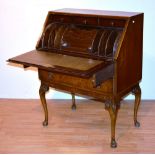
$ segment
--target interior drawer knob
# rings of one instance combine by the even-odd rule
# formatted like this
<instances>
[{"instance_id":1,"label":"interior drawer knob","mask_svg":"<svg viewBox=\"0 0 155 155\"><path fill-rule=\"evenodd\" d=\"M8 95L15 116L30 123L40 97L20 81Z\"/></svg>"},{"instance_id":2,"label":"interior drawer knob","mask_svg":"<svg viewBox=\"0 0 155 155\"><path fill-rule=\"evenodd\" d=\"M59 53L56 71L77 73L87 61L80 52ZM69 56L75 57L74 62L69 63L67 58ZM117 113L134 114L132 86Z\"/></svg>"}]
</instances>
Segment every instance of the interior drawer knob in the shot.
<instances>
[{"instance_id":1,"label":"interior drawer knob","mask_svg":"<svg viewBox=\"0 0 155 155\"><path fill-rule=\"evenodd\" d=\"M63 42L62 45L63 47L67 47L68 46L67 42Z\"/></svg>"},{"instance_id":2,"label":"interior drawer knob","mask_svg":"<svg viewBox=\"0 0 155 155\"><path fill-rule=\"evenodd\" d=\"M82 23L87 24L87 20L86 19L82 21L84 22Z\"/></svg>"},{"instance_id":3,"label":"interior drawer knob","mask_svg":"<svg viewBox=\"0 0 155 155\"><path fill-rule=\"evenodd\" d=\"M64 18L60 18L60 21L63 22L64 20Z\"/></svg>"},{"instance_id":4,"label":"interior drawer knob","mask_svg":"<svg viewBox=\"0 0 155 155\"><path fill-rule=\"evenodd\" d=\"M114 22L111 22L111 26L114 26Z\"/></svg>"}]
</instances>

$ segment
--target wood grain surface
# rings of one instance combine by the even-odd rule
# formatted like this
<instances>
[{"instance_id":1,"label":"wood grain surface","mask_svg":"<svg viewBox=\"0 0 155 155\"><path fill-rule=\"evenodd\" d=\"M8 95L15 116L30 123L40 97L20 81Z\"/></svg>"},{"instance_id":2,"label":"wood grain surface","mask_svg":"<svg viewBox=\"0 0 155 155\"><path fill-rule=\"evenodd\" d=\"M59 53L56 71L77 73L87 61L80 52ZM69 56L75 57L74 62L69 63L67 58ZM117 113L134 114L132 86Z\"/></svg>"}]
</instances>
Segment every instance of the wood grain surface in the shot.
<instances>
[{"instance_id":1,"label":"wood grain surface","mask_svg":"<svg viewBox=\"0 0 155 155\"><path fill-rule=\"evenodd\" d=\"M110 134L110 125L109 116L108 112L104 110L104 105L100 102L85 100L76 100L77 106L77 110L72 112L71 108L72 100L47 100L49 111L49 124L46 128L42 126L43 117L43 113L41 105L39 100L32 100L0 99L0 153L155 153L155 124L152 122L155 122L155 101L143 101L139 110L139 120L141 123L141 127L139 128L134 127L133 122L133 101L122 101L121 108L119 112L118 117L116 129L116 139L118 142L118 147L115 149L110 148L109 144Z\"/></svg>"},{"instance_id":2,"label":"wood grain surface","mask_svg":"<svg viewBox=\"0 0 155 155\"><path fill-rule=\"evenodd\" d=\"M123 18L127 17L131 17L136 15L139 13L134 12L130 12L118 11L114 11L100 10L96 10L82 9L66 8L62 9L56 10L55 11L51 11L51 13L55 13L70 14L74 15L76 14L83 15L87 16L85 15L89 15L89 17L91 13L92 16L103 16L107 17L105 16L119 17L121 16L122 18L125 17Z\"/></svg>"},{"instance_id":3,"label":"wood grain surface","mask_svg":"<svg viewBox=\"0 0 155 155\"><path fill-rule=\"evenodd\" d=\"M31 66L46 70L64 74L67 74L80 77L87 78L91 76L96 72L102 68L107 66L109 62L99 61L101 60L95 60L87 58L77 57L66 55L55 53L53 53L42 51L33 50L33 51L28 52L15 57L9 59L8 62L11 62L21 64L28 67Z\"/></svg>"},{"instance_id":4,"label":"wood grain surface","mask_svg":"<svg viewBox=\"0 0 155 155\"><path fill-rule=\"evenodd\" d=\"M94 60L86 58L70 56L68 55L64 55L56 53L52 53L43 51L39 51L35 50L34 51L28 52L18 56L11 59L9 60L12 61L23 62L40 66L50 67L52 68L61 67L75 70L86 71L98 65L103 63L103 61L98 60Z\"/></svg>"}]
</instances>

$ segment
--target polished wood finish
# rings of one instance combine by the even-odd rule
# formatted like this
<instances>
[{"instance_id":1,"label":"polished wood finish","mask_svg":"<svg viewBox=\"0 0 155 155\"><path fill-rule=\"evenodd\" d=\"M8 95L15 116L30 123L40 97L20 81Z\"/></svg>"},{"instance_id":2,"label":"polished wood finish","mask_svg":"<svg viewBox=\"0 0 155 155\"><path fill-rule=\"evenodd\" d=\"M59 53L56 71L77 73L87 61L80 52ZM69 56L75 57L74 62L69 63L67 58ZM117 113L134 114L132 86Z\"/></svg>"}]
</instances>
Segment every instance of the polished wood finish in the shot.
<instances>
[{"instance_id":1,"label":"polished wood finish","mask_svg":"<svg viewBox=\"0 0 155 155\"><path fill-rule=\"evenodd\" d=\"M39 93L42 105L44 110L45 116L45 120L43 122L43 126L47 126L48 124L48 112L47 105L45 97L45 94L49 89L48 85L47 85L43 83L42 82L39 90Z\"/></svg>"},{"instance_id":2,"label":"polished wood finish","mask_svg":"<svg viewBox=\"0 0 155 155\"><path fill-rule=\"evenodd\" d=\"M135 96L135 100L134 111L134 123L137 128L138 126L139 128L140 124L137 120L137 114L141 99L141 89L138 84L132 91L132 92Z\"/></svg>"},{"instance_id":3,"label":"polished wood finish","mask_svg":"<svg viewBox=\"0 0 155 155\"><path fill-rule=\"evenodd\" d=\"M49 124L46 128L39 124L42 121L43 113L42 107L40 106L41 102L38 100L31 100L9 99L0 99L0 153L4 154L8 153L21 154L28 153L35 154L50 153L48 154L57 153L61 154L66 153L80 153L78 154L85 153L93 154L104 153L124 153L122 154L131 153L135 154L140 153L142 154L147 153L155 153L155 149L154 145L155 139L155 122L155 112L155 101L141 101L139 116L139 120L141 121L141 127L136 129L133 125L132 117L133 117L134 100L129 101L125 100L121 102L121 109L119 110L116 129L117 128L116 140L119 142L117 149L111 149L109 146L110 122L109 116L106 110L104 110L104 104L100 102L93 101L87 100L76 100L78 108L76 111L72 111L70 107L72 103L72 100L47 100L48 108L50 112L49 115Z\"/></svg>"},{"instance_id":4,"label":"polished wood finish","mask_svg":"<svg viewBox=\"0 0 155 155\"><path fill-rule=\"evenodd\" d=\"M65 9L54 11L49 11L46 19L41 37L39 39L35 50L25 54L9 59L9 62L19 63L25 66L34 66L38 68L39 79L41 80L40 95L45 114L45 119L43 125L48 125L48 112L45 97L45 93L48 89L50 87L72 94L72 109L76 109L75 100L75 95L80 95L93 98L93 99L101 101L105 103L105 107L109 113L111 121L111 147L115 148L117 145L115 137L115 132L117 115L121 100L127 95L131 93L135 94L134 122L135 126L139 128L140 124L137 120L137 113L141 98L141 90L139 84L142 78L142 59L143 37L143 13L122 12L94 10Z\"/></svg>"},{"instance_id":5,"label":"polished wood finish","mask_svg":"<svg viewBox=\"0 0 155 155\"><path fill-rule=\"evenodd\" d=\"M116 94L120 94L121 97L123 92L124 91L131 87L136 85L137 82L141 80L142 76L142 51L143 45L142 47L143 39L143 14L141 14L134 17L132 17L132 18L128 20L126 27L126 28L123 35L124 35L121 41L120 48L117 52L115 56L116 61L117 60L116 65L115 63L117 69L116 70L116 75L115 75L117 79L115 85L115 92ZM130 91L129 89L128 93Z\"/></svg>"},{"instance_id":6,"label":"polished wood finish","mask_svg":"<svg viewBox=\"0 0 155 155\"><path fill-rule=\"evenodd\" d=\"M95 73L93 72L97 72L97 71L105 66L106 67L109 63L99 60L94 60L86 58L70 56L69 55L65 55L54 53L47 52L43 51L38 51L34 50L30 52L28 52L26 53L10 59L8 61L16 63L22 64L25 66L32 66L40 68L44 70L52 71L54 72L67 74L81 77L86 78L90 77Z\"/></svg>"},{"instance_id":7,"label":"polished wood finish","mask_svg":"<svg viewBox=\"0 0 155 155\"><path fill-rule=\"evenodd\" d=\"M110 101L106 101L108 102L105 102L105 109L108 110L109 114L110 114L111 122L111 146L112 148L116 148L117 146L117 144L115 138L115 132L116 122L118 111L119 107L120 109L119 104L121 103L115 104L117 103L110 103Z\"/></svg>"},{"instance_id":8,"label":"polished wood finish","mask_svg":"<svg viewBox=\"0 0 155 155\"><path fill-rule=\"evenodd\" d=\"M81 9L65 8L63 9L56 10L54 11L50 11L50 13L56 14L60 13L59 14L75 16L77 15L84 16L90 16L105 17L109 18L110 15L110 17L121 18L128 18L134 16L135 16L140 13L136 12L131 12L113 11L101 10L97 10Z\"/></svg>"},{"instance_id":9,"label":"polished wood finish","mask_svg":"<svg viewBox=\"0 0 155 155\"><path fill-rule=\"evenodd\" d=\"M72 110L76 110L76 109L75 96L72 92L72 108L71 106Z\"/></svg>"}]
</instances>

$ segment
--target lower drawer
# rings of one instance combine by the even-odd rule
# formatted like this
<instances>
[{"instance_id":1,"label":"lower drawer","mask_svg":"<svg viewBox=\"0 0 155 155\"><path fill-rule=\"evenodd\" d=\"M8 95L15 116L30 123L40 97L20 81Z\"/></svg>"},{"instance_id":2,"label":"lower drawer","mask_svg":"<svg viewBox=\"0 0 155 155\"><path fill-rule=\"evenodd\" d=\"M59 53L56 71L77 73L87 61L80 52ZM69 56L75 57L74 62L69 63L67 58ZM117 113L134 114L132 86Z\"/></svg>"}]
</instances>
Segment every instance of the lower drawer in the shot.
<instances>
[{"instance_id":1,"label":"lower drawer","mask_svg":"<svg viewBox=\"0 0 155 155\"><path fill-rule=\"evenodd\" d=\"M52 85L54 84L58 85L67 86L71 88L74 88L75 91L75 89L88 90L93 92L104 93L112 93L113 89L113 81L112 79L106 80L106 81L102 83L100 87L94 88L92 80L93 80L92 78L86 79L81 78L72 76L66 75L61 74L53 73L43 70L39 70L39 78L40 80L50 84Z\"/></svg>"}]
</instances>

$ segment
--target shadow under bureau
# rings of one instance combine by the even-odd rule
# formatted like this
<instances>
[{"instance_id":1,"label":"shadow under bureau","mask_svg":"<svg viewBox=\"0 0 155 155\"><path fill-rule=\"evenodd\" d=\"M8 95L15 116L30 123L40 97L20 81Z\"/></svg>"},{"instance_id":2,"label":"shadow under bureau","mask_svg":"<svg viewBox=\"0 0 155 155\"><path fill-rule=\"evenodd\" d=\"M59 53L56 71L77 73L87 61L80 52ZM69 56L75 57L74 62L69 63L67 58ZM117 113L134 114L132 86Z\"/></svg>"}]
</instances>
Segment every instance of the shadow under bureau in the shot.
<instances>
[{"instance_id":1,"label":"shadow under bureau","mask_svg":"<svg viewBox=\"0 0 155 155\"><path fill-rule=\"evenodd\" d=\"M120 107L120 101L127 95L131 93L135 94L134 115L134 123L137 128L141 125L137 120L137 113L141 98L141 90L139 84L142 78L142 56L143 34L143 13L111 11L75 9L61 9L54 11L49 11L46 20L44 24L43 31L36 45L36 49L8 60L10 62L22 64L25 68L31 66L37 67L38 69L39 79L41 80L41 84L39 92L45 115L45 119L43 123L44 127L48 125L48 112L45 95L49 88L50 87L63 91L71 93L72 97L72 109L76 109L75 99L75 95L89 96L93 99L98 100L105 103L105 107L110 114L111 122L111 147L118 147L115 138L115 128L118 111Z\"/></svg>"}]
</instances>

